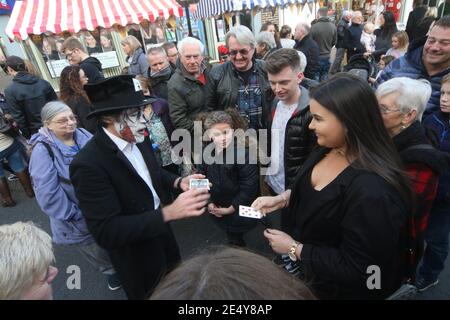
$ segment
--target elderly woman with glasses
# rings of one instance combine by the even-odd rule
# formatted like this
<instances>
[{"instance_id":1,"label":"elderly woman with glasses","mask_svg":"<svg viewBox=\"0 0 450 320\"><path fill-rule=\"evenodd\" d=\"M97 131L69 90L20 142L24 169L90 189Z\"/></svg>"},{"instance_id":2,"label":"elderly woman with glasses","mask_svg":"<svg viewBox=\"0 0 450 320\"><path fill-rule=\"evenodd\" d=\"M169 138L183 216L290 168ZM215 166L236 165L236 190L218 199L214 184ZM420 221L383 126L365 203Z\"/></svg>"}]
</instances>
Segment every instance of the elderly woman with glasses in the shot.
<instances>
[{"instance_id":1,"label":"elderly woman with glasses","mask_svg":"<svg viewBox=\"0 0 450 320\"><path fill-rule=\"evenodd\" d=\"M120 286L106 251L100 248L95 242L93 237L88 230L77 200L73 186L70 180L69 166L75 156L91 138L92 134L81 128L77 128L77 121L70 107L59 101L54 101L46 104L41 111L41 117L43 125L36 134L32 136L30 142L33 146L29 170L34 183L34 189L37 201L42 211L49 216L53 242L60 245L73 246L79 250L91 264L107 276L109 288L113 290L118 289Z\"/></svg>"},{"instance_id":2,"label":"elderly woman with glasses","mask_svg":"<svg viewBox=\"0 0 450 320\"><path fill-rule=\"evenodd\" d=\"M385 82L379 86L376 92L380 110L384 123L398 150L407 173L411 181L411 185L416 196L414 218L409 226L408 235L416 235L413 259L416 267L423 253L424 233L427 227L428 217L437 191L439 174L446 169L446 155L433 147L437 142L437 138L421 125L421 120L432 90L429 82L425 80L416 80L403 77L398 77ZM415 278L413 273L410 278Z\"/></svg>"}]
</instances>

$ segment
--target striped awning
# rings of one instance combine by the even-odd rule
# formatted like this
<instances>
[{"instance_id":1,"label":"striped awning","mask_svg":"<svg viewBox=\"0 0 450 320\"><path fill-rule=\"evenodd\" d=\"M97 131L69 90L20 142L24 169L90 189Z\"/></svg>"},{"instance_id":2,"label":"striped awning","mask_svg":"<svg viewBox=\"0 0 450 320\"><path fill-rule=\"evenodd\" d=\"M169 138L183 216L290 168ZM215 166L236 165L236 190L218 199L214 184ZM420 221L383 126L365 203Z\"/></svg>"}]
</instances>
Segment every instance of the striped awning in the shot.
<instances>
[{"instance_id":1,"label":"striped awning","mask_svg":"<svg viewBox=\"0 0 450 320\"><path fill-rule=\"evenodd\" d=\"M200 0L198 4L197 9L195 16L198 20L219 15L228 12L238 11L245 10L251 10L255 8L255 7L262 8L279 6L280 7L284 7L290 5L294 5L300 3L304 3L306 0Z\"/></svg>"},{"instance_id":2,"label":"striped awning","mask_svg":"<svg viewBox=\"0 0 450 320\"><path fill-rule=\"evenodd\" d=\"M134 23L138 24L144 20L152 22L158 17L169 18L172 14L180 18L183 14L183 8L174 0L25 0L16 2L7 26L5 30L7 35L12 39L16 38L20 40L25 40L29 34L41 34L45 32L51 32L55 34L67 31L76 33L81 30L93 30L98 27L110 28L115 24L123 26Z\"/></svg>"}]
</instances>

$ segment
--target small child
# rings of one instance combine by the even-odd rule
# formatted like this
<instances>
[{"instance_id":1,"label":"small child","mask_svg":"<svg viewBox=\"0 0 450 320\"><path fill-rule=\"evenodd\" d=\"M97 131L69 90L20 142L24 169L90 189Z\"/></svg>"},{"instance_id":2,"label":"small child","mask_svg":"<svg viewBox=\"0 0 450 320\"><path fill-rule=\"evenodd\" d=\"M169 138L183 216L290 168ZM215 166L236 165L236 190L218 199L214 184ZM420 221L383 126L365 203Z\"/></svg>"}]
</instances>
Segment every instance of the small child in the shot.
<instances>
[{"instance_id":1,"label":"small child","mask_svg":"<svg viewBox=\"0 0 450 320\"><path fill-rule=\"evenodd\" d=\"M409 39L408 34L404 31L399 31L395 33L394 33L392 37L392 43L391 41L392 47L386 52L386 56L390 55L394 57L396 59L404 55L407 51L407 50L409 43Z\"/></svg>"},{"instance_id":2,"label":"small child","mask_svg":"<svg viewBox=\"0 0 450 320\"><path fill-rule=\"evenodd\" d=\"M425 240L427 244L424 253L422 263L417 272L416 285L419 289L419 291L423 291L432 286L438 284L438 278L444 267L449 251L450 217L450 171L447 170L439 175L438 191L429 216L427 230L425 236ZM429 115L424 119L423 124L425 127L431 129L439 138L440 145L439 150L450 154L450 74L446 74L441 81L440 109Z\"/></svg>"},{"instance_id":3,"label":"small child","mask_svg":"<svg viewBox=\"0 0 450 320\"><path fill-rule=\"evenodd\" d=\"M216 111L200 115L199 117L208 136L214 144L213 155L215 161L206 161L204 156L202 164L197 166L199 173L203 174L212 182L211 195L211 202L208 206L208 211L221 228L225 229L229 244L237 246L245 246L243 235L256 225L257 220L239 216L239 205L250 206L259 195L259 168L257 163L250 165L248 148L239 148L235 140L234 129L241 129L245 128L245 122L235 109L228 109L224 111ZM234 152L233 158L228 154Z\"/></svg>"},{"instance_id":4,"label":"small child","mask_svg":"<svg viewBox=\"0 0 450 320\"><path fill-rule=\"evenodd\" d=\"M394 60L395 60L395 57L389 55L385 55L381 57L379 62L377 66L378 68L378 72L376 76L376 78L369 78L369 83L374 84L382 72L385 68L390 63Z\"/></svg>"},{"instance_id":5,"label":"small child","mask_svg":"<svg viewBox=\"0 0 450 320\"><path fill-rule=\"evenodd\" d=\"M375 51L375 45L376 37L374 34L375 25L371 22L367 22L364 26L363 33L362 31L360 42L364 45L366 52L367 53L371 53Z\"/></svg>"}]
</instances>

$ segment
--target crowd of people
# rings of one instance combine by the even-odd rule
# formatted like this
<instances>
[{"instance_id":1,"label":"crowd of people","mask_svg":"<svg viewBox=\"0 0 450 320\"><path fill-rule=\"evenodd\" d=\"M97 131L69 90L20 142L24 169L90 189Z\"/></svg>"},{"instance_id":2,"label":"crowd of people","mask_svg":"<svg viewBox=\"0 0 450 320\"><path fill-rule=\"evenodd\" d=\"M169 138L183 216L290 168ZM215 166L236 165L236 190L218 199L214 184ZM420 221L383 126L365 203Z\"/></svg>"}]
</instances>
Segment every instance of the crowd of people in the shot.
<instances>
[{"instance_id":1,"label":"crowd of people","mask_svg":"<svg viewBox=\"0 0 450 320\"><path fill-rule=\"evenodd\" d=\"M48 82L31 75L21 57L7 57L7 71L15 78L5 92L4 107L0 119L0 160L6 159L10 168L50 220L53 243L75 246L94 267L105 275L111 291L123 287L128 299L367 299L387 299L397 294L405 284L417 293L438 284L449 250L450 218L449 180L450 48L450 16L434 19L423 35L408 23L407 31L398 31L392 13L382 12L378 21L364 21L362 13L345 11L336 23L328 17L329 9L321 8L313 24L297 23L293 35L291 27L265 23L257 35L243 25L233 26L225 36L228 59L211 67L206 61L204 43L190 36L176 43L150 47L145 53L139 41L131 34L121 41L129 66L122 75L104 79L100 61L89 55L76 37L67 38L60 48L71 64L61 72L59 98ZM0 227L0 264L5 263L0 279L0 299L51 298L51 282L56 275L49 236L31 224L18 223ZM169 222L207 214L226 233L228 247L219 247L182 262L178 244ZM246 250L245 235L257 225L257 220L239 215L240 206L250 206L260 211L266 228L257 241L267 241L273 251L272 260ZM0 188L3 207L15 205L0 162ZM430 10L416 1L411 17L424 24ZM368 287L368 267L379 267L381 287ZM180 157L175 132L188 134L187 148ZM207 188L190 188L191 179L209 179ZM32 256L25 255L24 243L35 249ZM254 134L242 143L239 132ZM24 264L31 259L37 267L29 270ZM424 11L421 19L417 9ZM200 135L195 133L200 123Z\"/></svg>"}]
</instances>

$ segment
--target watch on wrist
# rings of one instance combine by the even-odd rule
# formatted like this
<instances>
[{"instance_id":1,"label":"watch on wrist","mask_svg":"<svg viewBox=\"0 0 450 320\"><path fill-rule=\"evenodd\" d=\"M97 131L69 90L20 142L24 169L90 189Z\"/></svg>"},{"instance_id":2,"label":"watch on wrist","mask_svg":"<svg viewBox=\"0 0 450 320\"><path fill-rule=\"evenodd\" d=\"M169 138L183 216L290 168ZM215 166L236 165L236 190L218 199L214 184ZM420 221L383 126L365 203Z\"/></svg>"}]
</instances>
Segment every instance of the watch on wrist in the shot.
<instances>
[{"instance_id":1,"label":"watch on wrist","mask_svg":"<svg viewBox=\"0 0 450 320\"><path fill-rule=\"evenodd\" d=\"M298 260L296 254L296 250L298 246L300 243L296 241L294 241L291 246L288 253L289 258L293 261L297 261Z\"/></svg>"}]
</instances>

